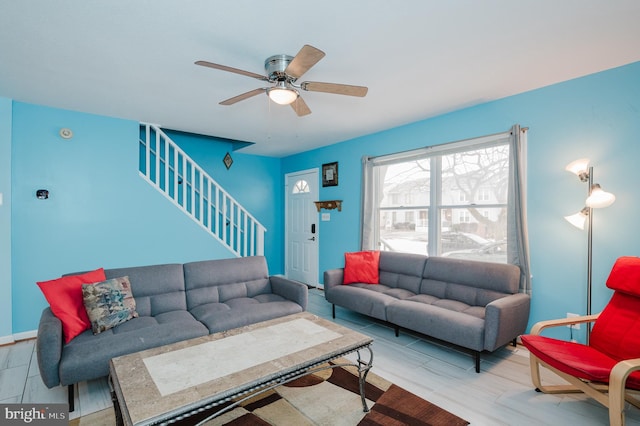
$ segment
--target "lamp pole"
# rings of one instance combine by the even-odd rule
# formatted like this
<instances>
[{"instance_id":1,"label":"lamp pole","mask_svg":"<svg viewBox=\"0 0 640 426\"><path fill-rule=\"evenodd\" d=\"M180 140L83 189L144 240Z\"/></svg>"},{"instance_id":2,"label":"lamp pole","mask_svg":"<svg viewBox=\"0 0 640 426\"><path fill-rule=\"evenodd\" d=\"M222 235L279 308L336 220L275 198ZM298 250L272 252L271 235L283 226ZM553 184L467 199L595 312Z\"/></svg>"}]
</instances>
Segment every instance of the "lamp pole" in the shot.
<instances>
[{"instance_id":1,"label":"lamp pole","mask_svg":"<svg viewBox=\"0 0 640 426\"><path fill-rule=\"evenodd\" d=\"M587 260L588 264L587 271L587 315L591 315L592 279L592 236L593 214L593 208L588 206L588 255ZM593 183L593 167L590 165L588 172L588 198L591 194ZM586 344L589 345L589 341L591 329L591 322L586 322Z\"/></svg>"}]
</instances>

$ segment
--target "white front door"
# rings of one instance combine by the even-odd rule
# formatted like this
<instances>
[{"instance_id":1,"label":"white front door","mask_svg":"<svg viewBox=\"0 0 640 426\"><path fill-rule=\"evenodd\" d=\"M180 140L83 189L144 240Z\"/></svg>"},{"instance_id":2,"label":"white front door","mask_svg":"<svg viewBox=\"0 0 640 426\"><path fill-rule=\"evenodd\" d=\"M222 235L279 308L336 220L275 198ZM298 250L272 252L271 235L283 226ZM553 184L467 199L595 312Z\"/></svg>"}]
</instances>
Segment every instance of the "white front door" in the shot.
<instances>
[{"instance_id":1,"label":"white front door","mask_svg":"<svg viewBox=\"0 0 640 426\"><path fill-rule=\"evenodd\" d=\"M318 215L314 202L318 200L318 169L304 171L287 174L285 178L285 268L287 278L299 281L311 286L316 287L318 283L318 240L319 236Z\"/></svg>"}]
</instances>

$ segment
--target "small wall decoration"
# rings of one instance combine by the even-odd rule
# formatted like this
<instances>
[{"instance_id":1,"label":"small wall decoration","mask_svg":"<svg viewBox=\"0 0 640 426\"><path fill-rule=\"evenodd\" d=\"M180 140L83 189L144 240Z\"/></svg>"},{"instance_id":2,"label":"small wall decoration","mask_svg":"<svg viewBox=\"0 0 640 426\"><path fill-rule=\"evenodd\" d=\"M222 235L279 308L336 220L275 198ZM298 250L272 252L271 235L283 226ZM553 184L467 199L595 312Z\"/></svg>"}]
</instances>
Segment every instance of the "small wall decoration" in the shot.
<instances>
[{"instance_id":1,"label":"small wall decoration","mask_svg":"<svg viewBox=\"0 0 640 426\"><path fill-rule=\"evenodd\" d=\"M223 157L223 162L225 165L228 171L230 168L233 163L233 160L230 154L227 152L224 158Z\"/></svg>"},{"instance_id":2,"label":"small wall decoration","mask_svg":"<svg viewBox=\"0 0 640 426\"><path fill-rule=\"evenodd\" d=\"M323 209L331 210L332 209L336 209L337 207L338 211L342 211L342 200L329 200L325 201L313 201L316 206L318 212L320 212L322 208Z\"/></svg>"},{"instance_id":3,"label":"small wall decoration","mask_svg":"<svg viewBox=\"0 0 640 426\"><path fill-rule=\"evenodd\" d=\"M322 187L333 186L338 186L338 162L334 162L332 163L327 163L322 165Z\"/></svg>"}]
</instances>

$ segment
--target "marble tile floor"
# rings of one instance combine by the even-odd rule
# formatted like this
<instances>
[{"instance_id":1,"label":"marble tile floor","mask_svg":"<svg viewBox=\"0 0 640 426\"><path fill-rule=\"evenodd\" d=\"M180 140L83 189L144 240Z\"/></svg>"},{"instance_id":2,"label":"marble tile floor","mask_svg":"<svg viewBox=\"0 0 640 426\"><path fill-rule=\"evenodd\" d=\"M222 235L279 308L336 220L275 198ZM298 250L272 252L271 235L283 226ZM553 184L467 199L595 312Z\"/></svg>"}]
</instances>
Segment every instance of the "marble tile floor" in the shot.
<instances>
[{"instance_id":1,"label":"marble tile floor","mask_svg":"<svg viewBox=\"0 0 640 426\"><path fill-rule=\"evenodd\" d=\"M482 354L481 374L475 373L473 357L467 353L438 344L406 331L396 338L393 329L385 324L338 307L335 322L374 337L374 363L373 372L477 425L588 425L608 425L608 412L603 406L580 394L548 395L535 392L530 380L528 353L522 346L503 348L491 354ZM66 402L67 392L65 387L47 389L40 379L36 360L34 339L0 347L0 403L34 402L39 403ZM112 406L106 378L79 384L76 399L76 409L69 418L75 418ZM310 288L308 311L331 320L331 306L324 298L323 291ZM630 406L626 412L626 425L640 425L640 410ZM561 383L554 374L542 374L550 382Z\"/></svg>"}]
</instances>

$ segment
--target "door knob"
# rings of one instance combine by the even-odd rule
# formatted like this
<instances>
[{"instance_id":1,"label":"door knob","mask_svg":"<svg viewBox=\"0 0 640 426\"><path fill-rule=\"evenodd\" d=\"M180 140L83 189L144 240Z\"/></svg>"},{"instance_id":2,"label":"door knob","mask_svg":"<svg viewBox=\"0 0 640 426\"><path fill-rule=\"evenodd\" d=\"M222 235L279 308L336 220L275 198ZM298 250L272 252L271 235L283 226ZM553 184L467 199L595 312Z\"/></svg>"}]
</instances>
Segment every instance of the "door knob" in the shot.
<instances>
[{"instance_id":1,"label":"door knob","mask_svg":"<svg viewBox=\"0 0 640 426\"><path fill-rule=\"evenodd\" d=\"M308 240L313 241L315 241L315 236L313 237L308 239Z\"/></svg>"}]
</instances>

